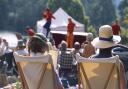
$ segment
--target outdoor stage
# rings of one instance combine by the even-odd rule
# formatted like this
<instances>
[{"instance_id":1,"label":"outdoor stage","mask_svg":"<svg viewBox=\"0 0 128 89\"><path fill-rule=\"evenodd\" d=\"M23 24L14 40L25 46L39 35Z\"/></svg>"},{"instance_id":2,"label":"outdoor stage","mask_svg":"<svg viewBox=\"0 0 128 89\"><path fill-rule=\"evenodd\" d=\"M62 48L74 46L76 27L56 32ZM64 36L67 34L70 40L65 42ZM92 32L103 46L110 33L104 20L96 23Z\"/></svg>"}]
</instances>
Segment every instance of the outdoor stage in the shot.
<instances>
[{"instance_id":1,"label":"outdoor stage","mask_svg":"<svg viewBox=\"0 0 128 89\"><path fill-rule=\"evenodd\" d=\"M67 32L65 31L51 31L52 34L55 41L57 48L58 46L61 42L63 40L67 41L66 40ZM84 32L73 32L74 36L74 42L76 42L76 41L80 43L80 44L84 42L85 40L86 42L86 37L88 33Z\"/></svg>"}]
</instances>

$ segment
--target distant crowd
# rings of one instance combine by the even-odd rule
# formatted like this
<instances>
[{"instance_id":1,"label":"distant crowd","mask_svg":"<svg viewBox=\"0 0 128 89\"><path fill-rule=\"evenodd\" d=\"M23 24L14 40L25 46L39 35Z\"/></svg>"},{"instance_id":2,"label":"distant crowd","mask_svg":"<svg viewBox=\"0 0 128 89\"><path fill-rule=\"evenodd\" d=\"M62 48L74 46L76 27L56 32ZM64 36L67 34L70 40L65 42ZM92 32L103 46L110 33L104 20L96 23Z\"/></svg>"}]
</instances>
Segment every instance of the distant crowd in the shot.
<instances>
[{"instance_id":1,"label":"distant crowd","mask_svg":"<svg viewBox=\"0 0 128 89\"><path fill-rule=\"evenodd\" d=\"M13 75L14 73L17 77L19 75L18 70L16 64L17 58L16 60L15 56L21 55L25 57L39 57L49 53L50 51L51 50L58 51L57 64L56 68L58 69L59 75L59 76L64 87L64 88L68 88L70 84L70 86L75 86L78 84L77 73L78 72L77 67L78 59L76 59L76 54L78 54L86 58L109 58L113 56L112 51L113 48L115 47L119 47L128 48L125 46L119 45L120 39L118 39L118 37L119 35L114 36L113 34L112 27L108 25L104 25L99 28L99 37L93 38L93 34L89 32L85 39L85 41L81 44L78 42L74 42L74 43L73 47L68 47L67 41L62 40L62 42L56 47L54 38L52 38L48 39L43 33L37 33L31 28L27 28L28 37L25 41L23 38L21 34L20 33L16 33L16 36L18 40L18 43L16 47L17 48L11 49L8 46L8 42L4 39L0 38L0 65L2 65L0 68L0 73L4 73L8 74L12 72ZM68 81L69 77L68 75L72 75L74 80L74 81L72 84L70 80L69 79ZM124 86L122 87L125 87L125 81L123 81ZM124 78L124 76L121 77ZM65 79L66 77L66 81Z\"/></svg>"}]
</instances>

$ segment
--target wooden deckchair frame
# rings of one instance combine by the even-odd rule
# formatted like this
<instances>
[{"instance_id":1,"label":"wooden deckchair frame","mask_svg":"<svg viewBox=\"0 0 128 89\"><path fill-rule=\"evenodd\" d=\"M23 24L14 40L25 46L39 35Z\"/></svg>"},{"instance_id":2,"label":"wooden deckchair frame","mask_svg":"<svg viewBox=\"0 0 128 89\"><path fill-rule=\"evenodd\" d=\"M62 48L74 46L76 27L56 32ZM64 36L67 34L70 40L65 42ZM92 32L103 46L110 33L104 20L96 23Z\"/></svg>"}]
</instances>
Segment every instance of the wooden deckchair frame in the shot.
<instances>
[{"instance_id":1,"label":"wooden deckchair frame","mask_svg":"<svg viewBox=\"0 0 128 89\"><path fill-rule=\"evenodd\" d=\"M25 78L24 74L20 65L20 62L17 62L17 66L19 71L20 77L22 84L22 88L25 89L29 89L28 84ZM40 89L41 83L43 79L46 72L47 67L49 63L44 63L43 67L41 68L44 68L44 71L42 71L41 77L38 84L37 89ZM57 85L55 73L53 64L50 64L51 68L52 68L53 76L54 89L58 89L58 86Z\"/></svg>"},{"instance_id":2,"label":"wooden deckchair frame","mask_svg":"<svg viewBox=\"0 0 128 89\"><path fill-rule=\"evenodd\" d=\"M27 82L25 78L24 74L20 65L20 62L16 62L19 73L21 82L22 84L22 88L25 89L29 89Z\"/></svg>"},{"instance_id":3,"label":"wooden deckchair frame","mask_svg":"<svg viewBox=\"0 0 128 89\"><path fill-rule=\"evenodd\" d=\"M80 73L80 68L86 81L87 85L89 88L90 89L92 89L88 79L87 76L86 72L84 70L83 64L82 63L78 63L78 83L79 89L81 89L81 86L80 86L82 82L81 83L82 77ZM107 87L112 74L114 71L114 69L116 65L117 64L113 63L110 71L108 77L106 81L103 89L106 89ZM119 70L116 66L117 72L119 72ZM117 76L119 81L119 74ZM120 84L119 83L119 85L120 85Z\"/></svg>"}]
</instances>

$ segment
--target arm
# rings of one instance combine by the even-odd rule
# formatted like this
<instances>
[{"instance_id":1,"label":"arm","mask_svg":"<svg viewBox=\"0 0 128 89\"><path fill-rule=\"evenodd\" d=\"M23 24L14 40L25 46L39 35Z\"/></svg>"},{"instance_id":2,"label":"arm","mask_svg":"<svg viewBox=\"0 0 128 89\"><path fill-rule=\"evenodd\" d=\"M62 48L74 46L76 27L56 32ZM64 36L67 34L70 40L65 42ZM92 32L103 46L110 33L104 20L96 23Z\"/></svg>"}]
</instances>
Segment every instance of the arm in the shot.
<instances>
[{"instance_id":1,"label":"arm","mask_svg":"<svg viewBox=\"0 0 128 89\"><path fill-rule=\"evenodd\" d=\"M53 16L52 14L52 18L55 19L57 19Z\"/></svg>"}]
</instances>

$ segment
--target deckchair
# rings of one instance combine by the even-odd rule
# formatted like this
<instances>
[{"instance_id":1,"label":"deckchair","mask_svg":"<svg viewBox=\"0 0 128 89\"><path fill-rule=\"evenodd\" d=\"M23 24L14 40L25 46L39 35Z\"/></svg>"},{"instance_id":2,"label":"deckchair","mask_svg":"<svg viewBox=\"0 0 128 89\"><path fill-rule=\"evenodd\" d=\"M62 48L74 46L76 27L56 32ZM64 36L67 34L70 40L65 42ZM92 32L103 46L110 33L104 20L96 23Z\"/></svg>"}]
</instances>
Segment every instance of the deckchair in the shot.
<instances>
[{"instance_id":1,"label":"deckchair","mask_svg":"<svg viewBox=\"0 0 128 89\"><path fill-rule=\"evenodd\" d=\"M55 69L57 68L57 62L59 51L55 50L50 50L49 53L52 57L53 64Z\"/></svg>"},{"instance_id":2,"label":"deckchair","mask_svg":"<svg viewBox=\"0 0 128 89\"><path fill-rule=\"evenodd\" d=\"M81 55L76 54L76 58L78 61L78 81L79 89L124 89L126 88L124 75L121 71L124 70L121 68L121 64L118 56L113 57L109 58L86 58L79 56Z\"/></svg>"},{"instance_id":3,"label":"deckchair","mask_svg":"<svg viewBox=\"0 0 128 89\"><path fill-rule=\"evenodd\" d=\"M22 83L23 87L23 89L61 89L63 88L59 82L59 78L58 80L57 75L54 69L53 61L52 59L53 57L49 54L43 55L45 56L37 57L19 56L18 54L14 53L14 55L18 68Z\"/></svg>"}]
</instances>

